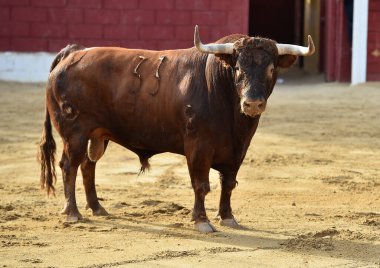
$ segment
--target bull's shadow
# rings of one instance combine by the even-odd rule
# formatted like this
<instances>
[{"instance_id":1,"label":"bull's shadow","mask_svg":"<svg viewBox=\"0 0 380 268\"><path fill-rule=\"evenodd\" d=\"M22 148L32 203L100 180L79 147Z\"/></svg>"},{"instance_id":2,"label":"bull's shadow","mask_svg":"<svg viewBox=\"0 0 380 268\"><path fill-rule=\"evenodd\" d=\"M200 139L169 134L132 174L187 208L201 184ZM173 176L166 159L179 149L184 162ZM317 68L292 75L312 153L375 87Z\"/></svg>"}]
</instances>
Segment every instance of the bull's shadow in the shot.
<instances>
[{"instance_id":1,"label":"bull's shadow","mask_svg":"<svg viewBox=\"0 0 380 268\"><path fill-rule=\"evenodd\" d=\"M369 244L356 241L341 240L333 239L329 240L333 245L333 250L320 250L307 247L301 247L289 248L284 246L288 240L289 235L278 232L257 229L244 226L239 229L229 229L225 228L221 231L213 233L205 234L200 233L194 229L185 226L175 227L171 224L166 224L154 223L148 220L132 219L127 216L115 215L111 215L105 218L98 218L85 221L83 223L94 225L101 227L124 229L129 231L153 234L162 236L163 235L171 236L180 239L204 241L210 243L214 243L217 245L223 244L228 246L248 248L253 251L258 250L279 250L291 252L299 254L303 252L314 256L331 257L348 260L379 263L380 258L370 259L370 256L376 256L375 252L380 252L380 245ZM120 220L123 223L112 221L112 219Z\"/></svg>"}]
</instances>

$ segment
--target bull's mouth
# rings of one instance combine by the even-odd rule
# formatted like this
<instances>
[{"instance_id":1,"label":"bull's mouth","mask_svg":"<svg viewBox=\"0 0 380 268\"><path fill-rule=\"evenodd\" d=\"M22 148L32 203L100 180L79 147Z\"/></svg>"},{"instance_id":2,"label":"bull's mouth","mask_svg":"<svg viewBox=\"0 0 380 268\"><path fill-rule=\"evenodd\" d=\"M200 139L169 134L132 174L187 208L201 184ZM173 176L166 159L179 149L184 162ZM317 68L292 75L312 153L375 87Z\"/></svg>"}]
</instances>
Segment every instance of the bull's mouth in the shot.
<instances>
[{"instance_id":1,"label":"bull's mouth","mask_svg":"<svg viewBox=\"0 0 380 268\"><path fill-rule=\"evenodd\" d=\"M242 99L241 102L241 109L242 113L246 115L251 117L255 117L260 115L265 111L266 105L266 101L264 100L252 100Z\"/></svg>"},{"instance_id":2,"label":"bull's mouth","mask_svg":"<svg viewBox=\"0 0 380 268\"><path fill-rule=\"evenodd\" d=\"M261 112L254 112L250 111L242 110L242 113L245 114L245 115L253 118L259 116L263 113L263 111Z\"/></svg>"}]
</instances>

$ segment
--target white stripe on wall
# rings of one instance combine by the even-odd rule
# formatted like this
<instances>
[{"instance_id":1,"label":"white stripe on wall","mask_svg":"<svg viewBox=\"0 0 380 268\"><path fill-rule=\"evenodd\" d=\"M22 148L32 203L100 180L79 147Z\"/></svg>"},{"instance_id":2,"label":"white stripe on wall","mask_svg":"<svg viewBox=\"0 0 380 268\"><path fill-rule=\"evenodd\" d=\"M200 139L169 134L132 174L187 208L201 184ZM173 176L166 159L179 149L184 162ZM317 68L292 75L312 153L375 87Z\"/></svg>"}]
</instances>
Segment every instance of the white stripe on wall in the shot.
<instances>
[{"instance_id":1,"label":"white stripe on wall","mask_svg":"<svg viewBox=\"0 0 380 268\"><path fill-rule=\"evenodd\" d=\"M352 57L351 80L351 85L354 85L366 82L367 53L367 44L368 22L368 0L354 0L353 21L353 34Z\"/></svg>"},{"instance_id":2,"label":"white stripe on wall","mask_svg":"<svg viewBox=\"0 0 380 268\"><path fill-rule=\"evenodd\" d=\"M0 80L10 81L25 82L46 82L48 77L50 66L56 54L46 53L47 52L28 53L4 52L0 52Z\"/></svg>"}]
</instances>

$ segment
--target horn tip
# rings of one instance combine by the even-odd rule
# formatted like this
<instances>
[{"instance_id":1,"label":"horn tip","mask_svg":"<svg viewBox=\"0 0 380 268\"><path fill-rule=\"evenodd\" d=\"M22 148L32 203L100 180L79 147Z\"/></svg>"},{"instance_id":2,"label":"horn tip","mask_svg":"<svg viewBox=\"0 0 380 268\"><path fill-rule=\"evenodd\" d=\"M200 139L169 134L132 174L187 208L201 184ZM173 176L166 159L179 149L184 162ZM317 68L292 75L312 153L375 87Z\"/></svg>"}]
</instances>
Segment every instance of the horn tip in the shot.
<instances>
[{"instance_id":1,"label":"horn tip","mask_svg":"<svg viewBox=\"0 0 380 268\"><path fill-rule=\"evenodd\" d=\"M310 50L310 54L308 55L312 55L315 51L315 46L313 41L311 35L308 35L308 46Z\"/></svg>"},{"instance_id":2,"label":"horn tip","mask_svg":"<svg viewBox=\"0 0 380 268\"><path fill-rule=\"evenodd\" d=\"M195 25L194 38L194 44L197 48L199 46L200 42L199 32L198 25Z\"/></svg>"},{"instance_id":3,"label":"horn tip","mask_svg":"<svg viewBox=\"0 0 380 268\"><path fill-rule=\"evenodd\" d=\"M194 32L196 36L200 37L199 36L199 29L198 25L195 25L195 32Z\"/></svg>"},{"instance_id":4,"label":"horn tip","mask_svg":"<svg viewBox=\"0 0 380 268\"><path fill-rule=\"evenodd\" d=\"M313 39L312 39L311 35L308 35L308 44L313 43Z\"/></svg>"}]
</instances>

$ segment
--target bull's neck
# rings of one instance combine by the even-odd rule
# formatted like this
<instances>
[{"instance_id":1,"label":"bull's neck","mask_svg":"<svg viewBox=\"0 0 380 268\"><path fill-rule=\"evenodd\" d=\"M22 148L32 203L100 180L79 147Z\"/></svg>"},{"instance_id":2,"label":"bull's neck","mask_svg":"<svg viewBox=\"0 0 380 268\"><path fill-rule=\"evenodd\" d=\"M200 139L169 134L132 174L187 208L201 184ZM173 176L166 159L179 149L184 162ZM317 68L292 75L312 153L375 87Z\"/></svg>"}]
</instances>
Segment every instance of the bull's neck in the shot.
<instances>
[{"instance_id":1,"label":"bull's neck","mask_svg":"<svg viewBox=\"0 0 380 268\"><path fill-rule=\"evenodd\" d=\"M214 68L212 68L211 76L208 78L209 86L211 86L211 90L214 94L211 93L210 101L212 106L214 106L216 112L229 117L224 120L224 125L229 128L234 145L236 160L240 164L243 160L259 122L260 116L253 118L246 115L241 112L240 102L240 98L234 82L234 75L232 69L222 65L217 59L214 59ZM223 123L223 119L220 119Z\"/></svg>"},{"instance_id":2,"label":"bull's neck","mask_svg":"<svg viewBox=\"0 0 380 268\"><path fill-rule=\"evenodd\" d=\"M240 103L236 110L235 108L234 125L234 133L233 137L235 142L235 146L236 150L235 153L240 156L240 163L243 161L254 134L255 134L257 127L259 123L260 116L252 118L240 112Z\"/></svg>"}]
</instances>

